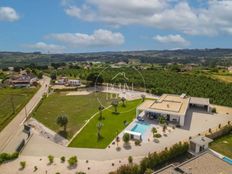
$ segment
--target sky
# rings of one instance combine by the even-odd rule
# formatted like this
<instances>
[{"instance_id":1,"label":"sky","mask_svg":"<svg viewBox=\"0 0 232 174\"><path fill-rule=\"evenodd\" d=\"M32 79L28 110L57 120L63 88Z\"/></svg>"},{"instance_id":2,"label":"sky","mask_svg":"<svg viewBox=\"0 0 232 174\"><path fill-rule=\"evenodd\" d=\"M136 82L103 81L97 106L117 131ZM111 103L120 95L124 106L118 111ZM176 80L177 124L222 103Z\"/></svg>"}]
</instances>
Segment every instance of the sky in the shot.
<instances>
[{"instance_id":1,"label":"sky","mask_svg":"<svg viewBox=\"0 0 232 174\"><path fill-rule=\"evenodd\" d=\"M35 1L29 0L0 0L0 51L23 51L27 52L40 51L46 53L54 53L110 51L145 50L182 49L193 49L197 48L201 49L208 48L232 48L232 0L39 0Z\"/></svg>"}]
</instances>

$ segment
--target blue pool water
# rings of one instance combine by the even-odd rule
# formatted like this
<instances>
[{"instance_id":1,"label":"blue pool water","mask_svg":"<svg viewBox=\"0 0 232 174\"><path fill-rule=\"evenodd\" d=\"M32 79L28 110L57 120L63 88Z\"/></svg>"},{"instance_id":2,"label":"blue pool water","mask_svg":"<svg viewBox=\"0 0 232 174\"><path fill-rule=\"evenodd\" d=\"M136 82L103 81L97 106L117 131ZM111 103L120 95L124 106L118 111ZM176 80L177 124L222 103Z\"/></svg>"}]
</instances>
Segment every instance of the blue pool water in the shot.
<instances>
[{"instance_id":1,"label":"blue pool water","mask_svg":"<svg viewBox=\"0 0 232 174\"><path fill-rule=\"evenodd\" d=\"M232 159L228 158L229 157L224 157L223 160L228 163L232 165Z\"/></svg>"},{"instance_id":2,"label":"blue pool water","mask_svg":"<svg viewBox=\"0 0 232 174\"><path fill-rule=\"evenodd\" d=\"M142 123L136 123L136 124L131 130L131 131L139 133L144 134L149 126L148 124Z\"/></svg>"}]
</instances>

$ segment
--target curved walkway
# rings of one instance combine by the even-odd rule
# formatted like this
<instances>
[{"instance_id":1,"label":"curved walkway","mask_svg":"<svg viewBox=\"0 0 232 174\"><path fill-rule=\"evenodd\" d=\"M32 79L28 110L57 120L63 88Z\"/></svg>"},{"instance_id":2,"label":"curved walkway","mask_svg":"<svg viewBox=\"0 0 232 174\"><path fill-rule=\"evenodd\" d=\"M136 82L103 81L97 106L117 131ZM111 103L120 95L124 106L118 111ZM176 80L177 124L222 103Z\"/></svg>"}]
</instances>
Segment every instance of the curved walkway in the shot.
<instances>
[{"instance_id":1,"label":"curved walkway","mask_svg":"<svg viewBox=\"0 0 232 174\"><path fill-rule=\"evenodd\" d=\"M121 149L120 151L116 151L116 145L110 145L110 148L102 149L75 148L66 147L54 143L37 135L33 135L30 141L27 145L22 153L23 155L34 156L46 156L49 154L59 157L64 155L65 156L77 155L79 159L97 160L101 161L126 158L129 156L138 157L146 156L149 152L150 153L157 151L162 151L165 147L169 147L181 141L187 141L191 135L191 137L197 136L200 133L207 131L211 128L212 129L218 127L218 124L226 125L228 121L232 121L232 116L214 114L214 115L209 114L205 113L198 113L193 111L189 111L186 119L191 118L191 125L189 129L179 129L177 128L168 135L168 137L162 137L159 143L152 142L144 143L140 146L135 146L131 142L131 148L124 148L122 144L120 145Z\"/></svg>"}]
</instances>

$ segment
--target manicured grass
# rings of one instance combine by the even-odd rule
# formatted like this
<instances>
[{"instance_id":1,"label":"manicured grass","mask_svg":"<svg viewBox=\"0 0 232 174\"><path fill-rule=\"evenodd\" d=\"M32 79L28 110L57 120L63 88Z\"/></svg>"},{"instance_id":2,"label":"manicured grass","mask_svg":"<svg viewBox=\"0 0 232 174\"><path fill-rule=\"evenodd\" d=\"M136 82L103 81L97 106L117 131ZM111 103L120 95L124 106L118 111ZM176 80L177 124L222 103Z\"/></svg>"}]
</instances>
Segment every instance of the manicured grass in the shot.
<instances>
[{"instance_id":1,"label":"manicured grass","mask_svg":"<svg viewBox=\"0 0 232 174\"><path fill-rule=\"evenodd\" d=\"M230 135L227 135L215 140L215 141L211 143L210 148L211 148L216 151L232 159L232 134L228 134Z\"/></svg>"},{"instance_id":2,"label":"manicured grass","mask_svg":"<svg viewBox=\"0 0 232 174\"><path fill-rule=\"evenodd\" d=\"M15 116L26 104L31 98L37 90L37 88L16 88L18 89L10 88L1 88L0 91L0 131L3 130L3 129ZM15 113L14 111L15 109Z\"/></svg>"},{"instance_id":3,"label":"manicured grass","mask_svg":"<svg viewBox=\"0 0 232 174\"><path fill-rule=\"evenodd\" d=\"M69 146L72 147L94 148L106 148L113 140L116 136L116 132L118 131L119 133L125 128L124 121L126 121L129 123L135 118L136 110L136 106L140 104L142 100L136 100L132 101L128 101L126 105L126 107L123 107L121 103L119 104L118 111L122 113L116 114L112 113L113 108L111 106L110 110L104 110L102 114L103 114L104 119L102 120L103 126L101 130L102 139L98 140L97 135L97 125L99 122L98 115L91 120L84 128L73 140L70 144Z\"/></svg>"},{"instance_id":4,"label":"manicured grass","mask_svg":"<svg viewBox=\"0 0 232 174\"><path fill-rule=\"evenodd\" d=\"M66 93L55 93L43 100L43 101L40 105L33 113L33 117L35 118L49 128L68 138L70 138L84 125L85 121L89 119L92 115L98 112L99 102L98 102L95 94L93 93L88 95L76 96L66 96ZM62 114L62 113L66 114L68 117L67 131L67 135L63 134L62 130L64 129L62 128L61 128L56 124L56 120L58 116ZM100 99L103 105L108 106L110 105L110 101L106 101L106 93L98 93L98 95L97 95Z\"/></svg>"}]
</instances>

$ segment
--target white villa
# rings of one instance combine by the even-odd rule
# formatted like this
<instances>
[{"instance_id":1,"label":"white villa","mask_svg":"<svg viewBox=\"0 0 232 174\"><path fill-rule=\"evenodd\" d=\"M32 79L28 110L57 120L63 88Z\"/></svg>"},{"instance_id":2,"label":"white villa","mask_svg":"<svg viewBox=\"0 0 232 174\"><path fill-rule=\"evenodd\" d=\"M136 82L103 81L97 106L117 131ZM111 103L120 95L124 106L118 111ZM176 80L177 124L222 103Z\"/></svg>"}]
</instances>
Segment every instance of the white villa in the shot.
<instances>
[{"instance_id":1,"label":"white villa","mask_svg":"<svg viewBox=\"0 0 232 174\"><path fill-rule=\"evenodd\" d=\"M142 117L146 116L152 119L156 119L160 116L161 116L165 117L168 122L172 122L178 125L183 126L184 126L185 118L187 112L190 107L199 107L203 109L208 112L212 111L211 110L209 99L207 98L189 97L184 94L180 95L164 94L156 101L152 100L147 100L137 107L136 112L136 117Z\"/></svg>"}]
</instances>

